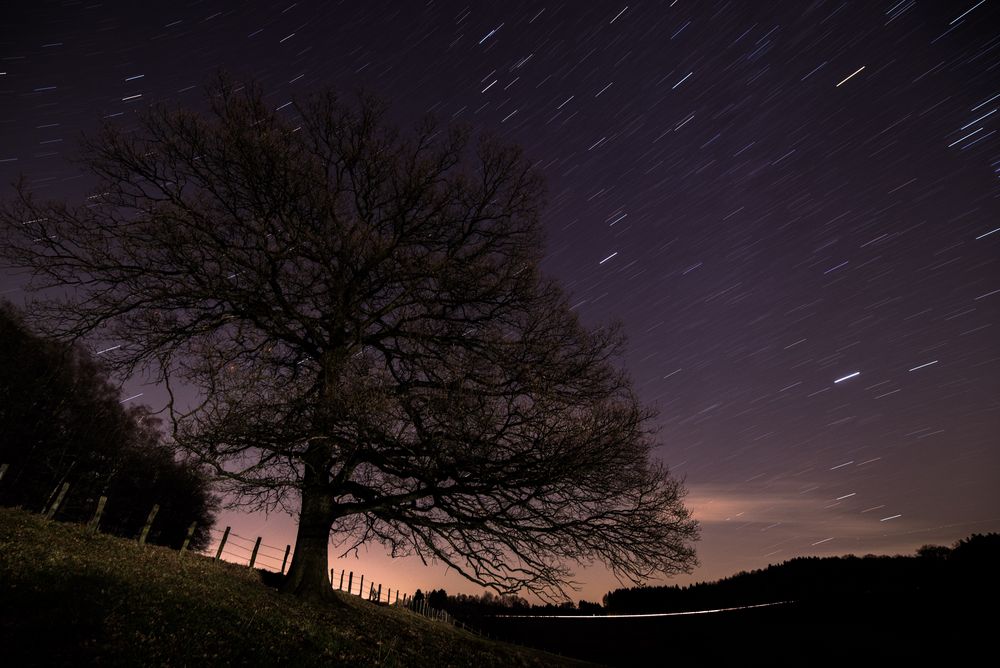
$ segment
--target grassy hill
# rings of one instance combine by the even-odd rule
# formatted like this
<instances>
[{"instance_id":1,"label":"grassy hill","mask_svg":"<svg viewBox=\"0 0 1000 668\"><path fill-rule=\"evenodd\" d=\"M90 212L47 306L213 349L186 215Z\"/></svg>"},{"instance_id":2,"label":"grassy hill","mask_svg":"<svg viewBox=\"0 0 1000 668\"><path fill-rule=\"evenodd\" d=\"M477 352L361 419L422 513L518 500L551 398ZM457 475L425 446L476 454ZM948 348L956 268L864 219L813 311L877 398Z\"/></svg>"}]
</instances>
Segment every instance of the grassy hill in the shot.
<instances>
[{"instance_id":1,"label":"grassy hill","mask_svg":"<svg viewBox=\"0 0 1000 668\"><path fill-rule=\"evenodd\" d=\"M568 666L585 664L513 645L492 642L402 609L384 607L341 594L341 605L309 604L283 595L261 583L258 572L211 559L92 533L81 526L44 521L40 516L18 510L0 509L0 645L6 665L153 665L438 666Z\"/></svg>"}]
</instances>

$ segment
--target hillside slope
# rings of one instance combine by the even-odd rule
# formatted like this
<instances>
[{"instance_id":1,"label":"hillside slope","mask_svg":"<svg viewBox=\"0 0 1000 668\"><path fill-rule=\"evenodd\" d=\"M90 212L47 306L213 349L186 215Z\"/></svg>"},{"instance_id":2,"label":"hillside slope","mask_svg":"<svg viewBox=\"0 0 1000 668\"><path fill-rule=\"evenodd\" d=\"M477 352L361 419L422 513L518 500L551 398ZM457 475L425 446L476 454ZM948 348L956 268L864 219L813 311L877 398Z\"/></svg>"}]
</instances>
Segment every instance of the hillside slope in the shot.
<instances>
[{"instance_id":1,"label":"hillside slope","mask_svg":"<svg viewBox=\"0 0 1000 668\"><path fill-rule=\"evenodd\" d=\"M256 571L202 557L92 533L81 526L45 521L34 513L0 508L0 641L6 665L138 665L453 666L567 666L584 664L516 646L493 642L401 609L382 607L340 593L341 605L308 604L283 595L262 584Z\"/></svg>"}]
</instances>

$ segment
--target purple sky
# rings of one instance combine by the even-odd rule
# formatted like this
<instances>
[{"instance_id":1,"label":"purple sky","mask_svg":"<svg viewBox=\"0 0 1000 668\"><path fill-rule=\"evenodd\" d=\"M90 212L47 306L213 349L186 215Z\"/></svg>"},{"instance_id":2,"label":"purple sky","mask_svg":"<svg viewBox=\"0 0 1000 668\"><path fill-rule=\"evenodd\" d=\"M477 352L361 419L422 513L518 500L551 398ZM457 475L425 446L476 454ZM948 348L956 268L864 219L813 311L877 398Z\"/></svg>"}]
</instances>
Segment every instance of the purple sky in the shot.
<instances>
[{"instance_id":1,"label":"purple sky","mask_svg":"<svg viewBox=\"0 0 1000 668\"><path fill-rule=\"evenodd\" d=\"M714 578L800 555L910 551L928 542L948 543L972 533L1000 529L1000 1L701 2L581 3L328 2L230 3L211 0L187 3L23 3L6 9L0 39L0 177L5 185L22 172L42 195L74 198L86 193L88 183L68 162L77 136L105 115L124 120L154 101L199 105L203 83L220 67L261 82L275 108L320 86L365 87L387 97L401 120L429 113L470 123L521 144L549 179L546 270L562 280L585 322L623 321L630 340L626 362L642 398L660 408L660 456L688 482L690 504L703 526L699 570L677 582ZM341 564L391 587L478 591L440 568L390 561L376 549ZM265 542L282 546L294 535L292 520L274 517L265 527ZM601 572L586 569L581 596L597 600L613 584ZM159 391L132 378L122 391L158 408ZM259 518L225 515L238 534L261 532ZM2 296L19 303L21 278L3 271Z\"/></svg>"}]
</instances>

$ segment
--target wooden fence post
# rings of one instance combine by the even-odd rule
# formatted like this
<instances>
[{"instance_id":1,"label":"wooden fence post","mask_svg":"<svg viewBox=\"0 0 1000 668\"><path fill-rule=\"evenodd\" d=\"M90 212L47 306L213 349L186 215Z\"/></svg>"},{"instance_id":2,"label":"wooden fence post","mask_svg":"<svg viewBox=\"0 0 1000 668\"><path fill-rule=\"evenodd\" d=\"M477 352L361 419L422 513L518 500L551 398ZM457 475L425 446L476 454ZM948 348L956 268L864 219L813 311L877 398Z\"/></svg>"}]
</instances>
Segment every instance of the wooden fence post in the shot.
<instances>
[{"instance_id":1,"label":"wooden fence post","mask_svg":"<svg viewBox=\"0 0 1000 668\"><path fill-rule=\"evenodd\" d=\"M381 594L382 586L380 583L378 586L377 593L376 602L381 602Z\"/></svg>"},{"instance_id":2,"label":"wooden fence post","mask_svg":"<svg viewBox=\"0 0 1000 668\"><path fill-rule=\"evenodd\" d=\"M391 604L392 602L392 592L391 588L387 588L387 603Z\"/></svg>"},{"instance_id":3,"label":"wooden fence post","mask_svg":"<svg viewBox=\"0 0 1000 668\"><path fill-rule=\"evenodd\" d=\"M335 574L335 569L331 568L330 571L330 579L331 587L333 586Z\"/></svg>"},{"instance_id":4,"label":"wooden fence post","mask_svg":"<svg viewBox=\"0 0 1000 668\"><path fill-rule=\"evenodd\" d=\"M139 537L139 545L144 545L145 543L152 524L158 512L159 508L159 504L154 504L149 514Z\"/></svg>"},{"instance_id":5,"label":"wooden fence post","mask_svg":"<svg viewBox=\"0 0 1000 668\"><path fill-rule=\"evenodd\" d=\"M99 528L99 524L105 505L107 501L107 497L102 495L99 498L97 507L94 515L88 524L88 528L96 532Z\"/></svg>"},{"instance_id":6,"label":"wooden fence post","mask_svg":"<svg viewBox=\"0 0 1000 668\"><path fill-rule=\"evenodd\" d=\"M197 521L192 522L188 529L184 540L180 549L180 552L183 554L187 549L189 545L197 526Z\"/></svg>"},{"instance_id":7,"label":"wooden fence post","mask_svg":"<svg viewBox=\"0 0 1000 668\"><path fill-rule=\"evenodd\" d=\"M67 482L62 484L58 494L52 504L45 513L45 519L52 519L58 510L70 485Z\"/></svg>"},{"instance_id":8,"label":"wooden fence post","mask_svg":"<svg viewBox=\"0 0 1000 668\"><path fill-rule=\"evenodd\" d=\"M40 511L43 516L47 518L48 516L48 510L60 487L58 482L48 496Z\"/></svg>"},{"instance_id":9,"label":"wooden fence post","mask_svg":"<svg viewBox=\"0 0 1000 668\"><path fill-rule=\"evenodd\" d=\"M363 589L364 575L362 574L360 579L359 590L359 597L363 597Z\"/></svg>"},{"instance_id":10,"label":"wooden fence post","mask_svg":"<svg viewBox=\"0 0 1000 668\"><path fill-rule=\"evenodd\" d=\"M218 547L217 552L215 558L216 561L220 560L223 552L224 547L229 536L231 527L227 526L225 530L222 538Z\"/></svg>"},{"instance_id":11,"label":"wooden fence post","mask_svg":"<svg viewBox=\"0 0 1000 668\"><path fill-rule=\"evenodd\" d=\"M343 586L344 576L345 575L344 571L341 571L340 581L338 589L342 591L343 590Z\"/></svg>"},{"instance_id":12,"label":"wooden fence post","mask_svg":"<svg viewBox=\"0 0 1000 668\"><path fill-rule=\"evenodd\" d=\"M397 588L395 604L396 603L398 606L399 602L399 591Z\"/></svg>"},{"instance_id":13,"label":"wooden fence post","mask_svg":"<svg viewBox=\"0 0 1000 668\"><path fill-rule=\"evenodd\" d=\"M348 583L348 587L347 591L350 595L352 589L353 577L353 572L352 570L349 574Z\"/></svg>"},{"instance_id":14,"label":"wooden fence post","mask_svg":"<svg viewBox=\"0 0 1000 668\"><path fill-rule=\"evenodd\" d=\"M290 545L286 545L286 549L284 555L281 568L281 574L284 574L287 562L290 552Z\"/></svg>"},{"instance_id":15,"label":"wooden fence post","mask_svg":"<svg viewBox=\"0 0 1000 668\"><path fill-rule=\"evenodd\" d=\"M262 539L259 535L256 540L250 559L248 566L251 570L254 566L258 552Z\"/></svg>"}]
</instances>

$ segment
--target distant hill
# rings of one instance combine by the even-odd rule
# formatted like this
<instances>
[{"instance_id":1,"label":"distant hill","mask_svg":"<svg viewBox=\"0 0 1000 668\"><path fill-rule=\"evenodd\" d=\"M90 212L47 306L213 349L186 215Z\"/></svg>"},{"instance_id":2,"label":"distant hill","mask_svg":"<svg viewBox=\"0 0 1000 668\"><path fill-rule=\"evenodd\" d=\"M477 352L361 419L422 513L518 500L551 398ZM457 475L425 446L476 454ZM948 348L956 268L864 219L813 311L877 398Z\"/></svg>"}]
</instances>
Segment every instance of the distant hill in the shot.
<instances>
[{"instance_id":1,"label":"distant hill","mask_svg":"<svg viewBox=\"0 0 1000 668\"><path fill-rule=\"evenodd\" d=\"M567 666L584 664L534 650L493 642L401 609L377 605L338 593L342 605L312 604L293 599L262 584L259 572L212 559L90 532L81 526L47 521L23 510L0 509L0 661L7 666L99 665L114 666L285 666Z\"/></svg>"},{"instance_id":2,"label":"distant hill","mask_svg":"<svg viewBox=\"0 0 1000 668\"><path fill-rule=\"evenodd\" d=\"M972 535L951 547L925 546L914 556L884 556L800 557L762 569L740 573L717 581L684 586L640 587L614 590L604 596L605 614L661 613L735 607L785 601L836 606L865 604L910 609L989 600L1000 594L1000 534Z\"/></svg>"}]
</instances>

